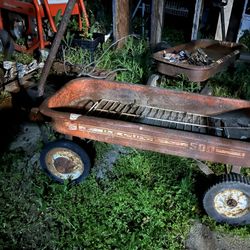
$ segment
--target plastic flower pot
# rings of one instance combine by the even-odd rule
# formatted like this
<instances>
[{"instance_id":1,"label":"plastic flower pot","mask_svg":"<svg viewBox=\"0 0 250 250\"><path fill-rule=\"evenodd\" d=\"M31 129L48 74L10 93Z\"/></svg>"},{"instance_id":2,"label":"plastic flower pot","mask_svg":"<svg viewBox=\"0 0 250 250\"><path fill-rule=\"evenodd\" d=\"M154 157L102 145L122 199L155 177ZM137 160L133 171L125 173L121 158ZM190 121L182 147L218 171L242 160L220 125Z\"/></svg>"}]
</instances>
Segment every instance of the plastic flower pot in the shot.
<instances>
[{"instance_id":1,"label":"plastic flower pot","mask_svg":"<svg viewBox=\"0 0 250 250\"><path fill-rule=\"evenodd\" d=\"M74 38L72 42L72 46L75 47L79 47L83 49L88 49L90 51L91 55L91 62L94 62L94 52L99 44L102 44L104 41L104 34L100 33L93 33L93 39L86 39L79 36L79 35Z\"/></svg>"}]
</instances>

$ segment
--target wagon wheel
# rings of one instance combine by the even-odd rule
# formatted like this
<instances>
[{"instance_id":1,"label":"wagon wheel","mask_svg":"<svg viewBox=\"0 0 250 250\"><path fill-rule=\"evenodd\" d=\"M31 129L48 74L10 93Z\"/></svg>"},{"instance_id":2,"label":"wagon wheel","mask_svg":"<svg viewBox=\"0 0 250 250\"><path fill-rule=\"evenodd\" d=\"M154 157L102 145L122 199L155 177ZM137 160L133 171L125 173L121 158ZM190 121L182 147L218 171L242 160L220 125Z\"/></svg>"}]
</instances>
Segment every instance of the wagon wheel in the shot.
<instances>
[{"instance_id":1,"label":"wagon wheel","mask_svg":"<svg viewBox=\"0 0 250 250\"><path fill-rule=\"evenodd\" d=\"M52 142L46 145L42 151L40 157L40 162L41 166L48 175L54 180L61 183L68 179L74 182L74 183L78 183L84 180L88 176L90 167L90 160L87 154L84 149L83 149L75 143L65 140L60 140L58 141Z\"/></svg>"},{"instance_id":2,"label":"wagon wheel","mask_svg":"<svg viewBox=\"0 0 250 250\"><path fill-rule=\"evenodd\" d=\"M239 174L229 174L220 176L216 184L211 187L205 194L203 201L203 205L208 215L215 219L217 222L226 223L234 225L244 225L250 223L250 180L243 176Z\"/></svg>"}]
</instances>

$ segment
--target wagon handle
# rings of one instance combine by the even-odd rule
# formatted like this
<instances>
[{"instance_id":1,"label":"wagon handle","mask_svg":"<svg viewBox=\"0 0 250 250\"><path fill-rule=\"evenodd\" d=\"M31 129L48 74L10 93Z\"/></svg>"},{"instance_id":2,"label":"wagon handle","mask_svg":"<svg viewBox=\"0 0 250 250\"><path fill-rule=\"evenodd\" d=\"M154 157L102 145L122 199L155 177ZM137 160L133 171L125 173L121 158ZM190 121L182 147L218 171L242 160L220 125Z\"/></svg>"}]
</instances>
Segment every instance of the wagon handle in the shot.
<instances>
[{"instance_id":1,"label":"wagon handle","mask_svg":"<svg viewBox=\"0 0 250 250\"><path fill-rule=\"evenodd\" d=\"M54 40L53 41L51 49L42 72L40 80L38 84L38 95L39 97L43 96L44 92L44 89L47 78L51 67L56 55L62 39L68 24L74 5L75 7L76 0L69 0L65 9L65 11L59 27L58 32L57 32Z\"/></svg>"}]
</instances>

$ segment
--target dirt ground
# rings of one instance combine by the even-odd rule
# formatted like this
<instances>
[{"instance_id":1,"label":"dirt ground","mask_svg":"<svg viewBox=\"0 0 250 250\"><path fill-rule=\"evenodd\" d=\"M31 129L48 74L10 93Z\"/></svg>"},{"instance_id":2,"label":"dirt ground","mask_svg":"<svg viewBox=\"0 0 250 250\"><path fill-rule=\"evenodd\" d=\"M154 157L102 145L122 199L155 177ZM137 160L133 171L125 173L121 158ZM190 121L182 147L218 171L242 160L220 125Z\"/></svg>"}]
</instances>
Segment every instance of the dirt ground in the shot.
<instances>
[{"instance_id":1,"label":"dirt ground","mask_svg":"<svg viewBox=\"0 0 250 250\"><path fill-rule=\"evenodd\" d=\"M189 236L186 242L186 248L192 250L249 250L250 248L250 238L246 239L231 235L227 234L223 234L216 232L211 231L208 227L197 221L195 221L190 231Z\"/></svg>"}]
</instances>

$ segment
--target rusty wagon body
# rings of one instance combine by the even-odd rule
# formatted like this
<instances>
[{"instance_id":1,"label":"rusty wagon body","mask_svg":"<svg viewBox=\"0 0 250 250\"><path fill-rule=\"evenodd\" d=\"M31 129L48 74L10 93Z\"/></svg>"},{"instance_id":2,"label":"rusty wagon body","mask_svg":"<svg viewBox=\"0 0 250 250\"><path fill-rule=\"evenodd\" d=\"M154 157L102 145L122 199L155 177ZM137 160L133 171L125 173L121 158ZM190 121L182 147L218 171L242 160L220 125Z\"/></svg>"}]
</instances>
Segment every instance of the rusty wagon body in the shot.
<instances>
[{"instance_id":1,"label":"rusty wagon body","mask_svg":"<svg viewBox=\"0 0 250 250\"><path fill-rule=\"evenodd\" d=\"M92 79L86 79L82 78L71 81L55 94L43 102L40 108L41 113L51 118L54 129L63 134L71 136L127 146L169 154L209 161L246 167L250 167L250 101L209 96L179 91L175 91L139 85ZM222 176L216 184L209 188L204 197L203 204L207 213L217 221L232 224L250 224L250 182L244 175L233 173ZM51 144L42 151L40 159L41 165L48 174L55 180L61 182L69 178L76 182L82 181L88 175L90 163L86 153L78 146L68 141L59 141Z\"/></svg>"},{"instance_id":2,"label":"rusty wagon body","mask_svg":"<svg viewBox=\"0 0 250 250\"><path fill-rule=\"evenodd\" d=\"M170 154L229 164L233 164L245 166L250 166L250 144L246 135L243 140L239 138L230 138L231 134L234 135L236 129L239 133L243 132L249 135L250 131L250 101L215 97L143 86L92 79L78 79L72 81L42 104L40 111L45 115L51 117L55 130L64 134L100 141L128 146ZM225 114L236 113L232 115L237 116L237 112L245 117L240 117L247 123L245 127L240 124L234 128L231 121L227 124Z\"/></svg>"}]
</instances>

